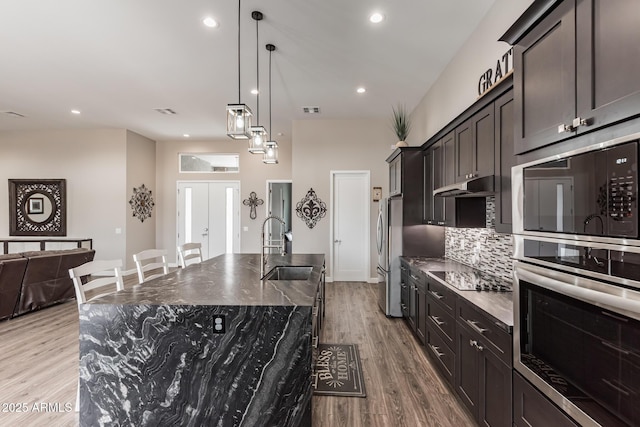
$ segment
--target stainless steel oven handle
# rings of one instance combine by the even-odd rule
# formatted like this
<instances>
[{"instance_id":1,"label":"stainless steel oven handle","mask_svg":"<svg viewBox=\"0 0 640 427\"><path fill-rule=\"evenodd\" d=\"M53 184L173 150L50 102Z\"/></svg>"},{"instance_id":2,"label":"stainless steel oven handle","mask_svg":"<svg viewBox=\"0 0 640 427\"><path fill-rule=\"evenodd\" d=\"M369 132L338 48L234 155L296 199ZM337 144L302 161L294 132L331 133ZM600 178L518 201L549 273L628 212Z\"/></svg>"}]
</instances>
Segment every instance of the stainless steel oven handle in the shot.
<instances>
[{"instance_id":1,"label":"stainless steel oven handle","mask_svg":"<svg viewBox=\"0 0 640 427\"><path fill-rule=\"evenodd\" d=\"M516 268L516 276L519 280L522 279L550 290L572 297L599 307L611 310L615 312L621 312L630 317L640 320L640 300L635 300L598 291L579 286L576 283L566 282L549 277L530 270L538 270L543 273L545 270L534 266L524 266L520 263ZM560 275L573 278L575 280L587 280L561 273L557 273Z\"/></svg>"}]
</instances>

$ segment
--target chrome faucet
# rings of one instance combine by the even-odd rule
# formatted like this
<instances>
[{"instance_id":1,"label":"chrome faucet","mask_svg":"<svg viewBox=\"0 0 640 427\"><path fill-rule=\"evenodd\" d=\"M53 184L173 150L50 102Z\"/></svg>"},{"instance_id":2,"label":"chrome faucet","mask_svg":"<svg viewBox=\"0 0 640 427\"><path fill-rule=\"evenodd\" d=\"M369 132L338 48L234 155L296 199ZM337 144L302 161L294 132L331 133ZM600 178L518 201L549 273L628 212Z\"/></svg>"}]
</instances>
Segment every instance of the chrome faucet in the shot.
<instances>
[{"instance_id":1,"label":"chrome faucet","mask_svg":"<svg viewBox=\"0 0 640 427\"><path fill-rule=\"evenodd\" d=\"M285 246L285 230L286 224L284 220L277 216L271 215L266 217L262 225L261 238L262 249L261 250L261 267L260 278L264 277L265 273L266 262L267 262L266 258L265 249L270 249L275 248L279 249L282 255L286 255ZM265 229L266 225L269 220L275 220L279 221L282 225L281 230L281 239L278 241L282 244L272 244L273 240L269 239L265 242Z\"/></svg>"}]
</instances>

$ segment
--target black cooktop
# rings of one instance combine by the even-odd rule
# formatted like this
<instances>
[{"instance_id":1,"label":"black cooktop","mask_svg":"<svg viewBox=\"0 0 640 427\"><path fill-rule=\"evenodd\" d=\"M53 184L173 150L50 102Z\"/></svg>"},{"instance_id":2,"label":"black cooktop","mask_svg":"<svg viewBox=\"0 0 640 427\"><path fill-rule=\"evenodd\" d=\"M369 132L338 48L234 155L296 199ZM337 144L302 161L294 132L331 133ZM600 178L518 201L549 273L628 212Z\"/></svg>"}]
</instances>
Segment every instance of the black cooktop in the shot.
<instances>
[{"instance_id":1,"label":"black cooktop","mask_svg":"<svg viewBox=\"0 0 640 427\"><path fill-rule=\"evenodd\" d=\"M477 271L430 271L430 273L441 279L451 286L463 291L484 291L507 292L512 291L510 283L498 277Z\"/></svg>"}]
</instances>

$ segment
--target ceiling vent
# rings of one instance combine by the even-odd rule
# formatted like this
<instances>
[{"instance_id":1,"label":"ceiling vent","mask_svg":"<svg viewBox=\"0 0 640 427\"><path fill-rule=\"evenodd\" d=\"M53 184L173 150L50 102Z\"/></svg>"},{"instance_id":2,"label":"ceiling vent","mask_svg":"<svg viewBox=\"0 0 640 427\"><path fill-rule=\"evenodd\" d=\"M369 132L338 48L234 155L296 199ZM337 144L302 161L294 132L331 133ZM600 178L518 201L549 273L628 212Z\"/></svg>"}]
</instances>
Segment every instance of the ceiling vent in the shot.
<instances>
[{"instance_id":1,"label":"ceiling vent","mask_svg":"<svg viewBox=\"0 0 640 427\"><path fill-rule=\"evenodd\" d=\"M302 107L304 113L307 114L316 114L320 113L320 107L314 106L304 106L306 107Z\"/></svg>"},{"instance_id":2,"label":"ceiling vent","mask_svg":"<svg viewBox=\"0 0 640 427\"><path fill-rule=\"evenodd\" d=\"M154 110L159 113L167 115L176 115L177 113L176 111L170 108L155 108Z\"/></svg>"},{"instance_id":3,"label":"ceiling vent","mask_svg":"<svg viewBox=\"0 0 640 427\"><path fill-rule=\"evenodd\" d=\"M2 111L1 113L4 115L11 117L18 118L24 118L25 116L19 113L11 111Z\"/></svg>"}]
</instances>

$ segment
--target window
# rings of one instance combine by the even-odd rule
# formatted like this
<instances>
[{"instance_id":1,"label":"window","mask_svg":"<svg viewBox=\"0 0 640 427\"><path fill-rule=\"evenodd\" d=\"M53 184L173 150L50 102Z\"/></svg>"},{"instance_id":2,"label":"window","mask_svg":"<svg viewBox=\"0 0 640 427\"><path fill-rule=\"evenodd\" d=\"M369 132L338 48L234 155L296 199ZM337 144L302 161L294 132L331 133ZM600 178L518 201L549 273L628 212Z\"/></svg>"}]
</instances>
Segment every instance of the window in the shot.
<instances>
[{"instance_id":1,"label":"window","mask_svg":"<svg viewBox=\"0 0 640 427\"><path fill-rule=\"evenodd\" d=\"M239 173L239 154L202 153L179 153L179 173Z\"/></svg>"}]
</instances>

